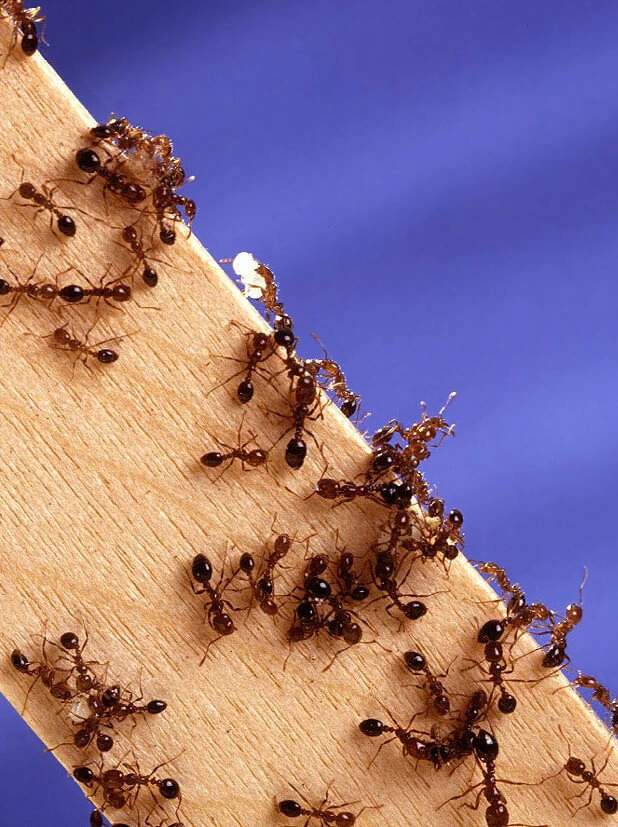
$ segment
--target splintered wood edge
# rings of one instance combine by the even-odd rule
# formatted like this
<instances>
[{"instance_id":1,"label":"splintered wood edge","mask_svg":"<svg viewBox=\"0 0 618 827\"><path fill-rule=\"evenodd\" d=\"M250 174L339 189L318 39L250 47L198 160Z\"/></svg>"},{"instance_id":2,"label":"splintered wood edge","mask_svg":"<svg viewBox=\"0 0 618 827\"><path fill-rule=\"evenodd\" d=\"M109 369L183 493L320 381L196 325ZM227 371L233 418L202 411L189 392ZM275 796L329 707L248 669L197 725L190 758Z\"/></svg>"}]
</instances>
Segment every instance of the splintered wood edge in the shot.
<instances>
[{"instance_id":1,"label":"splintered wood edge","mask_svg":"<svg viewBox=\"0 0 618 827\"><path fill-rule=\"evenodd\" d=\"M155 248L161 278L157 290L138 290L139 303L160 309L104 310L93 340L132 333L119 343L121 358L115 365L83 368L39 338L70 319L82 333L93 324L93 308L70 308L60 317L23 299L0 328L5 367L0 422L4 472L0 492L0 591L3 619L0 689L20 713L30 681L12 670L7 655L17 646L35 659L44 632L54 641L66 630L90 633L86 657L109 664L109 675L169 704L163 715L139 722L126 738L119 732L113 757L132 762L134 753L146 773L164 760L175 759L161 771L178 779L183 791L181 819L186 826L282 824L273 799L294 796L291 783L317 804L331 783L331 801L383 806L363 812L360 824L398 827L423 820L435 827L484 823L484 802L474 815L457 801L437 808L470 784L471 761L451 775L403 759L398 744L386 745L368 771L378 745L360 734L357 723L365 717L387 717L386 707L402 724L425 706L425 697L401 667L401 652L414 647L426 652L437 672L451 668L445 682L453 693L468 693L482 676L462 660L480 656L474 636L481 622L496 613L495 594L463 558L453 561L448 578L440 564L414 567L408 586L427 595L428 614L401 632L377 604L367 614L379 637L366 627L363 644L341 654L324 673L338 648L328 639L295 645L286 667L285 626L255 612L239 614L239 631L212 647L203 666L198 665L213 634L204 621L203 601L189 589L188 567L193 554L203 550L219 568L242 550L260 554L281 530L297 536L278 588L289 591L306 551L332 551L337 540L358 556L374 542L385 511L370 503L337 506L308 495L328 462L329 476L354 479L365 467L369 449L360 435L331 403L325 407L323 420L309 424L324 453L323 457L309 436L308 460L298 473L283 464L283 440L274 449L268 472L230 467L217 482L196 460L220 440L236 445L241 421L245 440L252 432L262 447L272 446L283 430L285 380L268 383L258 376L255 399L242 410L234 398L234 381L218 388L239 366L223 357L242 357L245 336L229 322L266 329L264 322L193 236L169 249ZM22 176L13 154L33 182L81 178L72 160L93 120L40 55L25 60L17 47L6 62L0 90L0 194L9 196ZM607 730L559 674L537 683L511 684L520 704L514 716L489 719L500 741L498 778L531 782L555 774L568 755L558 724L582 759L611 750L603 778L617 777L618 760ZM52 278L71 264L97 281L111 263L120 273L131 261L108 226L98 184L81 186L59 182L56 200L82 209L75 239L59 239L51 233L46 217L10 201L0 201L0 264L27 278L42 252L36 276ZM540 786L504 786L512 822L562 827L570 814L564 799L580 790L563 775ZM65 742L72 731L39 684L29 695L24 718L49 747ZM517 662L517 678L543 678L538 653ZM54 753L68 769L97 757L65 746ZM586 825L601 817L597 796L572 822ZM110 220L117 228L134 218L109 197ZM144 794L129 818L133 824L153 806ZM519 655L538 646L524 637L515 650ZM3 23L0 46L6 50L11 27ZM214 192L210 203L198 205L202 214L217 209Z\"/></svg>"}]
</instances>

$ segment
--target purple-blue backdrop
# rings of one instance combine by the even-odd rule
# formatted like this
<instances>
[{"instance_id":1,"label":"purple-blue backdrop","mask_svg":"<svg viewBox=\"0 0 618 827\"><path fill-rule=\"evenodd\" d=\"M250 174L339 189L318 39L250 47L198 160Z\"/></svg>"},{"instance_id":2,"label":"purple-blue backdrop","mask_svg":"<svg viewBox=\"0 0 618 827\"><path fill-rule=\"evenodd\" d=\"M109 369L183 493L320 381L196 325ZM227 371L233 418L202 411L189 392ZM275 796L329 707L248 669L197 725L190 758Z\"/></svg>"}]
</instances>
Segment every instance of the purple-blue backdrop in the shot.
<instances>
[{"instance_id":1,"label":"purple-blue backdrop","mask_svg":"<svg viewBox=\"0 0 618 827\"><path fill-rule=\"evenodd\" d=\"M217 258L248 249L273 266L303 342L311 349L309 333L317 331L373 415L367 426L375 428L391 417L414 422L421 398L435 411L454 388L459 396L449 412L459 430L427 464L426 472L450 505L464 511L468 555L502 562L530 596L559 609L575 597L585 563L591 571L585 594L585 622L569 644L575 664L618 691L618 667L615 661L617 557L615 553L617 352L615 275L617 259L618 6L614 0L545 0L535 3L440 0L355 0L190 2L186 0L47 0L47 57L97 119L105 119L112 109L155 131L169 134L196 180L187 191L200 206L194 230ZM90 809L77 787L10 708L0 699L0 824L84 827Z\"/></svg>"}]
</instances>

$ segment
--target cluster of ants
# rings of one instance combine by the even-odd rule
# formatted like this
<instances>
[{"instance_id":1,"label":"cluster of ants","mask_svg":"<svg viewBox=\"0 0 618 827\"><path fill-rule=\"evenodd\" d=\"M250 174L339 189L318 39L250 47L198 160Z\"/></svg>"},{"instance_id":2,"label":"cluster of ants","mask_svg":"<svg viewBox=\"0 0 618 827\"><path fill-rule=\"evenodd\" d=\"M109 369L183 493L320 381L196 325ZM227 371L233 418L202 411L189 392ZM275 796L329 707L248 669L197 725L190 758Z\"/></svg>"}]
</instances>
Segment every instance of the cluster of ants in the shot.
<instances>
[{"instance_id":1,"label":"cluster of ants","mask_svg":"<svg viewBox=\"0 0 618 827\"><path fill-rule=\"evenodd\" d=\"M430 416L423 403L421 420L407 428L393 419L370 437L372 451L362 481L338 480L322 475L312 493L338 505L363 499L381 506L385 510L377 541L359 558L338 547L335 560L322 553L307 556L301 584L281 597L296 603L287 635L290 645L324 633L347 644L335 657L363 638L361 607L386 598L388 612L396 612L402 622L420 619L427 611L427 605L409 588L409 577L417 562L438 561L448 576L449 566L464 548L463 516L458 509L446 510L444 500L435 496L419 467L454 429L443 417L454 393L436 416ZM525 630L542 638L540 665L549 675L570 663L566 639L583 617L581 583L579 602L568 605L562 616L539 602L529 603L520 585L511 583L504 569L492 562L472 561L480 572L499 585L506 608L505 615L486 621L478 631L479 656L468 668L478 670L480 679L492 688L474 690L456 714L451 709L451 697L439 675L432 670L424 654L414 650L404 653L404 668L419 677L428 695L428 709L414 714L407 727L370 717L359 724L361 733L371 738L386 735L402 744L404 756L430 764L437 770L473 757L484 779L450 801L477 791L475 810L484 798L486 827L507 827L512 822L501 785L529 783L497 780L496 769L499 747L497 736L482 726L494 708L502 715L513 715L518 705L512 686L515 661L511 653L518 638ZM289 429L295 431L285 450L286 463L293 469L301 468L307 453L306 422L321 417L323 399L319 387L337 400L348 418L359 410L360 398L349 389L339 365L325 355L323 360L304 359L297 354L292 319L282 306L272 271L246 252L230 261L243 282L246 295L262 303L274 332L244 331L246 352L241 369L221 385L240 377L235 397L243 406L253 399L255 375L266 376L265 363L277 353L289 383ZM273 617L280 612L273 581L275 568L289 551L289 535L280 535L258 567L252 554L243 553L233 574L212 586L212 563L199 553L192 564L193 590L206 596L207 621L219 639L236 631L230 610L237 609L223 594L238 574L248 578L252 603ZM598 772L570 754L561 771L588 792L588 806L596 790L603 814L618 812L618 802L605 788L598 777L607 762ZM247 449L239 434L239 447L204 454L200 462L209 469L239 461L243 468L254 469L267 463L270 448ZM593 698L608 710L613 734L618 734L618 701L595 678L578 673L571 685L593 690ZM285 801L278 808L283 815L312 814L324 824L351 823ZM430 713L438 718L429 731L412 728L416 716Z\"/></svg>"},{"instance_id":2,"label":"cluster of ants","mask_svg":"<svg viewBox=\"0 0 618 827\"><path fill-rule=\"evenodd\" d=\"M409 578L418 563L438 562L447 576L452 562L464 550L463 515L436 496L419 467L454 430L444 417L454 393L435 417L423 406L419 422L407 427L393 419L370 436L371 455L358 481L319 477L313 494L337 505L358 501L370 502L383 511L375 542L358 557L334 541L335 554L307 554L299 582L287 593L274 587L277 574L295 538L280 532L262 558L244 551L226 578L223 568L216 584L211 560L201 552L192 558L190 588L204 598L206 619L215 636L204 651L203 664L213 643L236 632L233 611L257 607L269 617L279 617L284 606L293 605L286 631L289 646L325 636L344 644L331 661L363 640L365 626L375 631L362 611L383 600L388 614L396 614L401 624L421 619L428 611L424 594L414 593ZM492 562L472 561L480 572L500 587L506 612L484 623L477 633L478 658L470 662L488 688L475 688L455 712L446 683L421 651L407 651L400 666L419 679L427 697L427 709L414 712L407 726L370 717L357 724L362 734L372 739L387 735L370 764L388 741L399 741L404 756L439 770L472 759L483 777L449 802L477 792L473 810L484 800L486 827L507 827L511 822L503 785L529 785L533 782L497 779L498 737L485 726L493 710L508 716L516 711L513 646L525 631L544 637L540 667L554 671L570 664L566 638L582 619L582 584L578 603L568 605L562 616L540 603L528 603L520 585L511 583L504 569ZM117 278L105 273L98 286L72 266L51 281L35 280L37 266L25 283L7 266L12 278L0 278L0 296L7 296L10 314L23 298L64 309L94 302L115 309L134 299L134 278L139 273L144 286L154 288L160 280L151 251L155 242L173 246L178 223L191 226L196 214L196 203L177 192L189 180L169 138L132 126L126 118L113 117L89 130L88 145L75 151L75 165L89 179L69 183L100 186L106 208L108 194L123 208L139 215L119 228L118 242L131 253L131 262ZM44 640L40 661L32 661L17 648L10 656L13 668L23 674L40 683L67 713L73 732L70 744L82 751L95 747L101 757L98 767L84 762L74 768L73 777L101 800L90 816L90 827L102 827L106 810L133 809L141 791L149 790L155 805L148 818L163 818L155 827L183 827L178 818L181 796L178 781L158 776L162 763L145 775L136 762L105 766L104 758L113 748L115 731L123 722L163 712L167 705L159 699L146 702L118 683L109 684L98 663L85 660L78 636L67 631L57 644ZM325 353L320 360L300 357L292 319L283 306L273 272L247 252L230 260L244 287L245 295L261 303L272 331L244 330L244 352L240 370L222 384L239 377L235 397L243 407L253 400L258 378L269 383L281 373L287 382L286 429L272 446L248 448L251 441L241 442L242 423L236 448L223 443L200 458L205 469L225 469L237 461L246 470L265 466L274 447L290 433L283 459L294 472L303 467L308 451L307 435L321 448L308 426L322 417L325 394L338 403L346 418L359 417L361 399L349 388L342 368ZM22 168L22 182L6 199L48 215L51 231L66 240L75 237L78 227L70 212L85 212L58 203L50 181L38 185L26 179ZM345 809L359 802L331 805L328 794L315 806L294 789L301 801L290 798L277 802L277 812L287 818L319 821L324 827L352 827L368 805L355 814ZM0 17L8 17L14 24L9 54L19 41L23 55L34 55L43 36L36 27L45 20L38 8L24 9L22 0L0 0ZM599 778L610 757L599 770L574 755L569 755L556 774L564 773L588 795L585 808L598 793L603 814L618 813L618 802ZM64 323L46 335L52 347L104 365L118 360L118 351L103 346L122 337L93 344ZM605 708L613 735L618 734L618 700L592 676L578 672L571 685L592 691L592 699ZM60 277L74 269L86 283L60 284ZM412 727L417 716L434 716L430 730ZM167 801L178 802L171 822L164 807ZM231 600L231 591L248 595L241 606ZM143 243L150 232L150 247Z\"/></svg>"},{"instance_id":3,"label":"cluster of ants","mask_svg":"<svg viewBox=\"0 0 618 827\"><path fill-rule=\"evenodd\" d=\"M177 191L192 178L187 178L180 159L173 155L173 144L167 136L154 134L131 124L127 119L111 116L106 123L97 124L88 132L88 145L77 150L74 159L77 170L89 176L86 181L60 178L40 183L27 180L23 166L21 180L15 191L1 199L48 215L50 230L64 240L77 236L78 224L71 213L79 213L110 226L109 221L94 216L81 209L57 203L57 184L88 185L98 182L98 192L102 194L106 211L108 194L118 199L117 205L138 215L119 227L111 227L118 232L117 244L129 251L132 260L119 275L112 274L110 266L97 285L75 266L56 274L53 280L36 277L42 255L25 281L6 264L7 273L0 276L0 296L7 297L7 317L23 298L43 304L49 309L60 307L61 316L71 307L85 305L95 300L97 312L102 303L115 311L135 298L133 287L136 274L140 272L142 284L152 289L158 284L159 274L153 265L164 261L150 255L156 236L161 245L174 245L177 236L176 225L185 221L190 228L196 214L196 203ZM49 340L50 347L68 353L87 364L92 360L101 365L111 364L119 358L118 350L105 345L124 339L127 334L91 343L90 335L97 321L97 316L87 333L78 334L69 322L57 325L52 332L39 337ZM9 17L13 23L13 33L7 59L21 35L21 51L27 55L35 54L39 40L36 24L45 21L39 7L25 9L21 0L0 0L0 17ZM81 276L81 283L61 284L61 278L73 270ZM151 238L148 247L143 241L149 234ZM14 155L16 166L21 166Z\"/></svg>"},{"instance_id":4,"label":"cluster of ants","mask_svg":"<svg viewBox=\"0 0 618 827\"><path fill-rule=\"evenodd\" d=\"M38 681L60 705L73 731L72 739L52 749L69 744L85 752L94 746L100 755L100 766L93 768L92 764L82 763L74 768L73 777L93 794L101 791L102 803L90 816L90 827L102 827L103 821L102 811L133 808L141 789L149 789L154 800L154 812L163 812L163 818L156 827L184 827L177 819L181 797L180 786L174 778L158 778L156 773L166 762L160 764L146 775L141 772L136 760L134 765L120 761L108 768L104 768L104 759L114 747L114 731L128 721L135 727L139 718L158 715L168 707L165 701L156 698L141 704L143 699L118 683L107 683L107 668L97 662L85 660L83 654L88 638L81 643L77 635L71 631L61 634L58 644L43 638L40 661L33 661L18 648L11 653L11 664L16 671L33 679L25 701ZM166 817L163 804L167 801L178 802L173 822ZM120 822L112 827L128 827ZM56 654L49 653L50 646Z\"/></svg>"}]
</instances>

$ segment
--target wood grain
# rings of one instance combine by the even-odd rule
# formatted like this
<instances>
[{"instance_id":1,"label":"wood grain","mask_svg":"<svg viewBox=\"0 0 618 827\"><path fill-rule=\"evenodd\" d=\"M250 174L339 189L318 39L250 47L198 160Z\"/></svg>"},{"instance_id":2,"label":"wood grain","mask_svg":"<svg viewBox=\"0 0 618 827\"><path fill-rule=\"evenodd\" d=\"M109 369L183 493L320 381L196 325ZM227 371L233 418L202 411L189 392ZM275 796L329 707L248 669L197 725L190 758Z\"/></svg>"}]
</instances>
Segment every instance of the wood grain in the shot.
<instances>
[{"instance_id":1,"label":"wood grain","mask_svg":"<svg viewBox=\"0 0 618 827\"><path fill-rule=\"evenodd\" d=\"M464 658L476 656L475 633L481 621L495 613L494 594L463 558L455 561L447 578L441 565L416 566L412 583L418 593L430 593L428 614L402 631L375 605L370 613L380 641L347 651L324 673L337 649L329 640L299 644L289 655L284 626L252 611L236 634L212 647L202 668L199 664L212 632L204 622L203 599L193 595L187 581L191 557L201 550L220 566L242 550L258 554L282 531L308 536L312 552L334 550L337 531L349 550L361 555L375 539L383 512L373 504L332 505L309 495L327 460L330 476L355 478L365 467L368 450L363 438L331 404L311 429L323 447L325 460L310 441L309 458L299 473L285 467L280 442L267 472L231 468L216 482L196 460L219 439L235 445L240 425L268 447L282 434L285 382L259 382L255 400L242 410L233 397L234 383L216 388L238 368L223 357L242 356L245 338L231 323L266 328L262 320L194 236L162 251L160 287L137 298L145 306L105 312L100 337L133 333L119 344L122 358L110 368L76 366L42 339L57 323L44 308L22 300L0 327L0 346L4 362L0 414L3 467L0 495L0 596L2 611L0 689L20 712L29 682L9 667L8 654L15 646L34 653L44 629L55 640L63 631L89 629L88 657L110 664L110 675L137 686L140 676L145 696L167 699L169 709L156 719L140 722L115 755L134 749L144 770L179 754L168 771L182 783L184 825L284 824L272 801L289 795L291 782L317 803L331 782L333 803L355 800L383 807L363 813L362 825L483 825L483 813L443 802L469 785L471 763L449 775L404 760L396 743L386 746L368 771L378 745L358 733L358 721L390 711L402 723L424 706L424 697L401 668L399 654L413 646L430 652L437 670L451 667L446 682L453 692L467 692L479 678L475 669L460 673ZM22 166L32 182L80 178L72 160L93 120L40 55L26 61L16 49L6 63L0 88L0 194L7 197L19 184ZM75 239L58 239L50 230L46 216L7 200L0 203L1 264L27 279L39 259L37 277L48 278L72 265L96 282L111 264L121 272L131 259L114 241L126 215L108 198L109 218L100 199L100 188L62 182L55 197L103 220L77 214L79 226ZM559 675L537 684L514 684L520 705L512 718L491 719L500 741L499 778L533 781L555 773L568 754L556 724L569 734L574 752L587 760L607 747L608 732L572 690ZM538 787L505 786L512 822L562 827L571 820L564 799L579 790L563 776ZM32 691L23 716L48 746L65 741L70 731L40 685ZM538 653L517 663L518 677L541 677ZM572 821L590 825L602 819L597 798ZM55 753L69 770L84 759L75 749L65 747ZM617 778L618 762L613 745L603 779ZM79 309L82 330L93 322L94 308ZM306 548L297 541L291 556L297 570ZM537 647L533 640L521 639L518 654ZM0 45L4 52L11 32L3 22ZM200 209L217 210L215 193ZM282 582L293 584L292 568Z\"/></svg>"}]
</instances>

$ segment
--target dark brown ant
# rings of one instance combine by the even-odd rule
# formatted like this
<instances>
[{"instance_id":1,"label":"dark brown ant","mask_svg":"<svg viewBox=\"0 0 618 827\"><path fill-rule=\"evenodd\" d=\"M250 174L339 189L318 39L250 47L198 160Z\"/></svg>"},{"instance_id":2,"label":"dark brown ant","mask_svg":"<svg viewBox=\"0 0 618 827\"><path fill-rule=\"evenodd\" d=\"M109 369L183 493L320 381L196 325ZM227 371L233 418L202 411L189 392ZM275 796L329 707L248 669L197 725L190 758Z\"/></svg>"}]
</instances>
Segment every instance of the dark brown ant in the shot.
<instances>
[{"instance_id":1,"label":"dark brown ant","mask_svg":"<svg viewBox=\"0 0 618 827\"><path fill-rule=\"evenodd\" d=\"M441 716L447 715L450 711L450 700L443 684L438 678L429 668L425 658L421 653L414 651L408 651L404 653L404 662L406 667L411 673L416 674L421 673L425 675L425 686L432 698L431 705L436 713Z\"/></svg>"},{"instance_id":2,"label":"dark brown ant","mask_svg":"<svg viewBox=\"0 0 618 827\"><path fill-rule=\"evenodd\" d=\"M317 820L325 827L352 827L363 812L368 809L379 809L379 806L364 806L357 814L341 809L359 803L358 801L347 802L340 805L329 805L329 798L330 785L323 800L317 807L310 804L298 789L294 785L290 785L306 806L293 799L286 799L277 803L278 812L289 818L297 818L306 815L305 827L313 819Z\"/></svg>"},{"instance_id":3,"label":"dark brown ant","mask_svg":"<svg viewBox=\"0 0 618 827\"><path fill-rule=\"evenodd\" d=\"M131 205L141 204L147 197L147 191L138 183L126 180L125 177L108 169L106 165L109 161L103 164L98 154L92 148L85 148L77 151L75 158L78 168L92 176L87 184L94 180L97 175L104 180L104 191L107 190L120 197Z\"/></svg>"},{"instance_id":4,"label":"dark brown ant","mask_svg":"<svg viewBox=\"0 0 618 827\"><path fill-rule=\"evenodd\" d=\"M565 616L563 620L554 626L551 632L551 643L546 651L542 660L542 666L549 668L558 668L565 663L570 663L570 658L566 652L566 640L568 635L580 622L583 616L582 599L582 591L588 576L588 571L586 567L584 570L584 577L579 588L579 604L570 604L566 607Z\"/></svg>"},{"instance_id":5,"label":"dark brown ant","mask_svg":"<svg viewBox=\"0 0 618 827\"><path fill-rule=\"evenodd\" d=\"M196 205L194 201L183 196L178 195L168 183L161 183L152 190L152 199L156 214L156 218L160 228L159 238L163 244L174 244L176 237L175 231L166 224L166 219L182 219L180 210L183 210L190 230L196 215Z\"/></svg>"},{"instance_id":6,"label":"dark brown ant","mask_svg":"<svg viewBox=\"0 0 618 827\"><path fill-rule=\"evenodd\" d=\"M193 591L196 595L207 594L208 598L203 608L207 611L207 619L210 626L217 634L216 638L209 643L199 665L204 665L210 646L223 637L231 634L237 629L226 607L235 610L228 600L223 599L223 594L238 572L233 572L231 576L223 583L223 572L216 587L211 584L213 573L212 565L206 555L199 553L193 559L191 573L194 580L203 587L197 590L192 580L191 585Z\"/></svg>"},{"instance_id":7,"label":"dark brown ant","mask_svg":"<svg viewBox=\"0 0 618 827\"><path fill-rule=\"evenodd\" d=\"M387 744L398 739L402 745L404 757L410 756L418 761L429 760L429 751L430 741L422 738L411 727L416 715L411 718L407 728L402 727L392 718L394 726L383 723L380 719L371 718L363 720L359 725L361 733L371 738L378 737L388 733L393 735L381 744L369 766L376 760L382 748Z\"/></svg>"},{"instance_id":8,"label":"dark brown ant","mask_svg":"<svg viewBox=\"0 0 618 827\"><path fill-rule=\"evenodd\" d=\"M400 586L394 578L379 578L374 574L374 581L379 590L385 592L383 596L375 598L372 602L383 599L389 598L392 602L386 606L386 610L390 615L391 609L395 608L402 613L405 618L409 620L417 620L424 616L427 612L426 604L415 598L422 597L433 596L434 593L427 595L404 594L400 592ZM412 597L416 599L406 602L402 599L405 597Z\"/></svg>"},{"instance_id":9,"label":"dark brown ant","mask_svg":"<svg viewBox=\"0 0 618 827\"><path fill-rule=\"evenodd\" d=\"M45 21L45 16L41 14L41 7L24 8L24 0L2 0L0 11L13 20L13 33L8 53L7 58L17 41L18 31L22 32L21 49L24 55L31 56L37 51L39 44L39 38L36 26L37 23ZM46 42L42 34L41 39Z\"/></svg>"},{"instance_id":10,"label":"dark brown ant","mask_svg":"<svg viewBox=\"0 0 618 827\"><path fill-rule=\"evenodd\" d=\"M50 189L45 185L42 185L40 190L31 182L23 181L25 172L22 167L22 181L16 191L10 196L4 198L1 200L9 200L16 194L27 201L32 201L32 204L23 204L19 206L33 207L37 208L37 213L44 211L48 211L50 215L50 227L53 227L53 220L56 218L57 227L60 233L67 237L73 237L76 233L76 224L72 217L64 213L61 208L54 203L53 196L56 188ZM13 156L16 163L17 159Z\"/></svg>"},{"instance_id":11,"label":"dark brown ant","mask_svg":"<svg viewBox=\"0 0 618 827\"><path fill-rule=\"evenodd\" d=\"M275 600L273 577L274 568L287 554L291 546L291 539L288 534L282 533L275 538L273 551L265 559L257 577L254 575L255 561L251 554L245 552L240 559L240 568L248 577L254 598L263 612L271 616L277 614L279 607Z\"/></svg>"}]
</instances>

